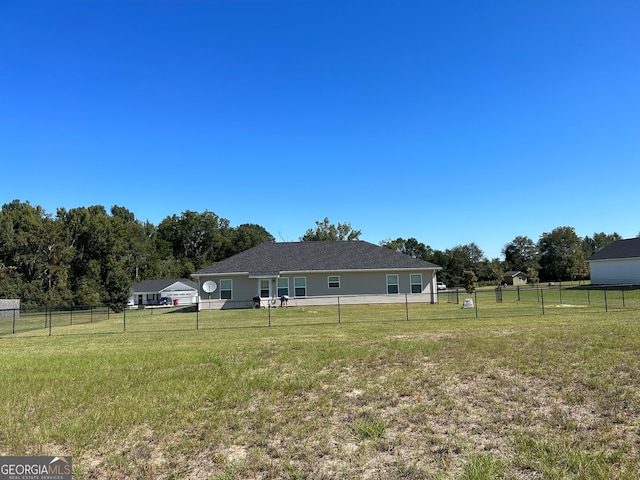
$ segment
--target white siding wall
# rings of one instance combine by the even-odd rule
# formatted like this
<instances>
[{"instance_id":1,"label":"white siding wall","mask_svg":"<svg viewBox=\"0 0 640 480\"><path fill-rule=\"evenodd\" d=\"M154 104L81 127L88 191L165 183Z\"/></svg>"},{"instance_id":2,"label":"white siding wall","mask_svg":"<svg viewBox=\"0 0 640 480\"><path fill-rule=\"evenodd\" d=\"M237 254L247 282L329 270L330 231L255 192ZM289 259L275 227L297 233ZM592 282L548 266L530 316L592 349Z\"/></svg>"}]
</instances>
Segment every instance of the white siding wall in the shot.
<instances>
[{"instance_id":1,"label":"white siding wall","mask_svg":"<svg viewBox=\"0 0 640 480\"><path fill-rule=\"evenodd\" d=\"M593 261L589 262L591 282L593 284L640 284L640 258L632 259L618 259Z\"/></svg>"}]
</instances>

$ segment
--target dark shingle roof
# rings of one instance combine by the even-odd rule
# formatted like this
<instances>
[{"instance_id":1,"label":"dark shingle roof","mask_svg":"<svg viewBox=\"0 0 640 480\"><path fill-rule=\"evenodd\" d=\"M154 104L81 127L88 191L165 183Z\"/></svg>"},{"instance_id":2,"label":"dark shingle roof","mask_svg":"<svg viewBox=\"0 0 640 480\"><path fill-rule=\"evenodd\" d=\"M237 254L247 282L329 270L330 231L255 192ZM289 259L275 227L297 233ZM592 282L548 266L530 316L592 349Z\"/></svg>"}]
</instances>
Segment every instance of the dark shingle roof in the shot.
<instances>
[{"instance_id":1,"label":"dark shingle roof","mask_svg":"<svg viewBox=\"0 0 640 480\"><path fill-rule=\"evenodd\" d=\"M506 271L504 274L505 277L514 277L521 274L524 276L526 276L523 272L519 271Z\"/></svg>"},{"instance_id":2,"label":"dark shingle roof","mask_svg":"<svg viewBox=\"0 0 640 480\"><path fill-rule=\"evenodd\" d=\"M182 283L196 290L198 289L197 283L191 280L187 279L150 279L138 283L132 286L131 289L132 291L141 292L159 292L165 289L178 282Z\"/></svg>"},{"instance_id":3,"label":"dark shingle roof","mask_svg":"<svg viewBox=\"0 0 640 480\"><path fill-rule=\"evenodd\" d=\"M194 276L223 273L247 273L251 275L275 275L282 272L334 271L396 269L441 269L437 265L396 252L390 249L362 241L334 241L320 242L301 242L264 243L194 273Z\"/></svg>"},{"instance_id":4,"label":"dark shingle roof","mask_svg":"<svg viewBox=\"0 0 640 480\"><path fill-rule=\"evenodd\" d=\"M636 238L626 239L616 241L603 248L587 259L588 261L612 259L633 258L640 257L640 237Z\"/></svg>"}]
</instances>

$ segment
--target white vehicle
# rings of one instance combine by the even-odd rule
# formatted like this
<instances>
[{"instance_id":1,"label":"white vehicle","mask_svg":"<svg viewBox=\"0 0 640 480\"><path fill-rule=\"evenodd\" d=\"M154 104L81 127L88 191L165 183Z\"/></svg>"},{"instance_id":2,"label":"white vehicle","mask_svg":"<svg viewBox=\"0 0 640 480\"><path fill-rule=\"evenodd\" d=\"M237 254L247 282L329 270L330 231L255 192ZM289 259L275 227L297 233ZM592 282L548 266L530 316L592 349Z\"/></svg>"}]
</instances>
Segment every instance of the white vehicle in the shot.
<instances>
[{"instance_id":1,"label":"white vehicle","mask_svg":"<svg viewBox=\"0 0 640 480\"><path fill-rule=\"evenodd\" d=\"M446 290L447 287L446 286L443 282L437 282L437 289L440 290Z\"/></svg>"}]
</instances>

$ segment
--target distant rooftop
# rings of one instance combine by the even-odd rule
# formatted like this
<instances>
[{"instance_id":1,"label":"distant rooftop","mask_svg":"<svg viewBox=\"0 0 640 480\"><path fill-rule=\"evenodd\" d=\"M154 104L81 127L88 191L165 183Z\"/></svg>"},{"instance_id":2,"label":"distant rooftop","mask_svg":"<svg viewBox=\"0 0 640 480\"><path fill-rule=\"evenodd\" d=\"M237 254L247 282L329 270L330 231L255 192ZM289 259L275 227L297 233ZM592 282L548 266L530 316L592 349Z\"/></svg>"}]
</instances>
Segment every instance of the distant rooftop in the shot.
<instances>
[{"instance_id":1,"label":"distant rooftop","mask_svg":"<svg viewBox=\"0 0 640 480\"><path fill-rule=\"evenodd\" d=\"M587 259L587 261L592 261L612 259L635 258L640 257L640 237L635 238L625 239L616 241L603 248Z\"/></svg>"}]
</instances>

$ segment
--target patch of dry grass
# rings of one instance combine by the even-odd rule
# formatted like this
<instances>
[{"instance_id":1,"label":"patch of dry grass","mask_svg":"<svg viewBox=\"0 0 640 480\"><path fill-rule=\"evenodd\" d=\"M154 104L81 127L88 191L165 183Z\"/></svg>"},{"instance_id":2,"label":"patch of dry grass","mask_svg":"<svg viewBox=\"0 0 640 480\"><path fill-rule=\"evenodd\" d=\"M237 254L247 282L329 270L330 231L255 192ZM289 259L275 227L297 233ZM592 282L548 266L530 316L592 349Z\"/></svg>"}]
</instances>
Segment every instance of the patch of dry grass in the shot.
<instances>
[{"instance_id":1,"label":"patch of dry grass","mask_svg":"<svg viewBox=\"0 0 640 480\"><path fill-rule=\"evenodd\" d=\"M128 335L102 335L2 340L0 357L3 385L1 400L0 454L73 454L76 478L202 479L289 478L437 479L634 478L640 469L640 435L637 419L640 412L640 315L637 311L583 316L578 311L546 317L481 320L390 322Z\"/></svg>"}]
</instances>

